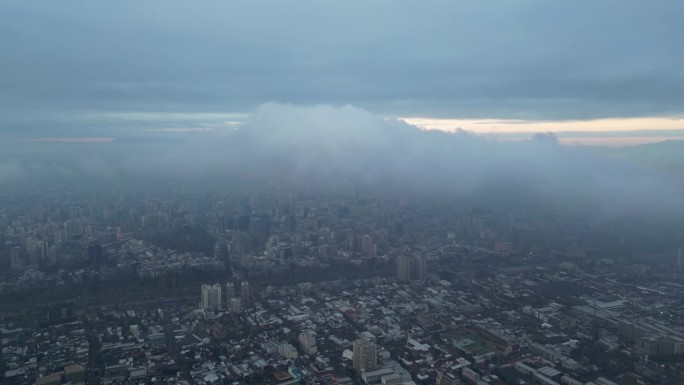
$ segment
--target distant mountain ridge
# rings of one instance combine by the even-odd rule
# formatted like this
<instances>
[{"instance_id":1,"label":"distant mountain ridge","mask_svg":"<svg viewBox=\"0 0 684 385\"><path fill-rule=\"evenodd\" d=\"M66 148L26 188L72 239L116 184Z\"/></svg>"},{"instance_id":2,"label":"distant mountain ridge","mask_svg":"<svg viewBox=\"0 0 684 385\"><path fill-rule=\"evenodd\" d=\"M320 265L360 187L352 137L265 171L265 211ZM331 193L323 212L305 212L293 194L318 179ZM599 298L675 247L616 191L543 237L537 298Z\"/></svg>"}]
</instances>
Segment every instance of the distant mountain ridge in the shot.
<instances>
[{"instance_id":1,"label":"distant mountain ridge","mask_svg":"<svg viewBox=\"0 0 684 385\"><path fill-rule=\"evenodd\" d=\"M642 165L662 167L676 170L684 172L684 140L666 140L661 142L630 146L607 148L602 149L601 152L608 155L626 159Z\"/></svg>"}]
</instances>

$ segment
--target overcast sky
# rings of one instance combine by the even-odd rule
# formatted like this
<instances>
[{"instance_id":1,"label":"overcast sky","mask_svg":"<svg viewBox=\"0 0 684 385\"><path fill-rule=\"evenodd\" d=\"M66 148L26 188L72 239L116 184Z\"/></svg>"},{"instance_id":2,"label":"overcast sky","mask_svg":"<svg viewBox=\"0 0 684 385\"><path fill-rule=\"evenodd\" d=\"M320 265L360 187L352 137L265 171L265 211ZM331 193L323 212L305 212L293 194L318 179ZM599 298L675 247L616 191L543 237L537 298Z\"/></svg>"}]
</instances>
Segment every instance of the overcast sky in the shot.
<instances>
[{"instance_id":1,"label":"overcast sky","mask_svg":"<svg viewBox=\"0 0 684 385\"><path fill-rule=\"evenodd\" d=\"M684 129L683 4L679 1L404 1L400 0L290 1L53 1L1 0L0 5L0 184L18 181L78 181L80 177L121 179L162 177L224 181L241 180L330 189L399 191L426 194L492 194L496 199L565 204L571 202L596 203L606 212L679 212L681 188L676 180L577 148L561 147L551 135L530 138L536 132L559 131L558 127L604 135L604 130ZM472 131L525 131L519 142L501 142L460 132L450 133L421 130L426 127L452 131L459 127Z\"/></svg>"},{"instance_id":2,"label":"overcast sky","mask_svg":"<svg viewBox=\"0 0 684 385\"><path fill-rule=\"evenodd\" d=\"M123 129L205 127L238 119L264 103L276 102L300 105L353 105L381 115L465 119L579 120L633 117L684 117L684 50L680 49L684 38L684 4L680 1L403 1L399 0L291 1L47 1L0 1L0 131L17 136L118 136Z\"/></svg>"}]
</instances>

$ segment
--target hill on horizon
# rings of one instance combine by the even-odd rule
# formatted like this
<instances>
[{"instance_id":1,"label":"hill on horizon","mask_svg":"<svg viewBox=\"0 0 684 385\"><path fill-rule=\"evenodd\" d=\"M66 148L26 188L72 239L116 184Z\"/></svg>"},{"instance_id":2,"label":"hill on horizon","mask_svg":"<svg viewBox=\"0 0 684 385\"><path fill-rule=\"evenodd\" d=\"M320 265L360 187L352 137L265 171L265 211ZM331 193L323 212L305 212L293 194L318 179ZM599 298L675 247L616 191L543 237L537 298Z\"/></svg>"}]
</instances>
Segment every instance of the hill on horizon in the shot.
<instances>
[{"instance_id":1,"label":"hill on horizon","mask_svg":"<svg viewBox=\"0 0 684 385\"><path fill-rule=\"evenodd\" d=\"M665 168L671 171L684 172L684 140L674 140L670 139L661 142L619 147L603 148L599 151L607 155L628 160L641 165L661 168Z\"/></svg>"}]
</instances>

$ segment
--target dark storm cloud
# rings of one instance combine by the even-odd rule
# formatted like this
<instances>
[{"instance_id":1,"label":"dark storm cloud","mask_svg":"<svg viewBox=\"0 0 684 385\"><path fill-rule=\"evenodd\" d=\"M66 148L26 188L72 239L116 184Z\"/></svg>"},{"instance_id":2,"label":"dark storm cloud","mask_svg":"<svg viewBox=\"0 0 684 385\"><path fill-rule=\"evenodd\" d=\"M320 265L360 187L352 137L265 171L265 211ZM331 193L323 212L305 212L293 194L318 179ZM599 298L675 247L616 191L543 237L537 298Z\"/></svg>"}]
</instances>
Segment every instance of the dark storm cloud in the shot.
<instances>
[{"instance_id":1,"label":"dark storm cloud","mask_svg":"<svg viewBox=\"0 0 684 385\"><path fill-rule=\"evenodd\" d=\"M0 110L0 129L3 133L19 131L69 131L69 123L56 128L47 123L56 115L77 115L94 111L243 112L270 101L305 104L352 103L377 112L406 115L542 118L550 119L683 114L684 80L680 72L684 51L678 48L684 36L684 24L678 20L684 9L680 1L627 2L615 1L550 2L546 1L489 2L475 1L349 1L341 2L299 1L210 1L199 4L179 1L55 2L3 1L0 5Z\"/></svg>"}]
</instances>

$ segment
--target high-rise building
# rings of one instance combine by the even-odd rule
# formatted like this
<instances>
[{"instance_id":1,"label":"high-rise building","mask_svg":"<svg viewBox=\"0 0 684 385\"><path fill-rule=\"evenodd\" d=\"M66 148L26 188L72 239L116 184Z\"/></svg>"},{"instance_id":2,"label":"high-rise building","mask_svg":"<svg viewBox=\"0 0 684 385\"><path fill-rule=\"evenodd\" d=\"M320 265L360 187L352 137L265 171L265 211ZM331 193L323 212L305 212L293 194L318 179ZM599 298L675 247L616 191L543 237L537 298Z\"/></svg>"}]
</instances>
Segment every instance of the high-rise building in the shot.
<instances>
[{"instance_id":1,"label":"high-rise building","mask_svg":"<svg viewBox=\"0 0 684 385\"><path fill-rule=\"evenodd\" d=\"M92 242L88 247L88 259L90 264L95 266L99 266L102 260L103 255L101 243L97 242Z\"/></svg>"},{"instance_id":2,"label":"high-rise building","mask_svg":"<svg viewBox=\"0 0 684 385\"><path fill-rule=\"evenodd\" d=\"M57 249L55 245L52 245L48 247L47 254L47 260L48 264L53 265L57 263L57 259L58 257L57 253Z\"/></svg>"},{"instance_id":3,"label":"high-rise building","mask_svg":"<svg viewBox=\"0 0 684 385\"><path fill-rule=\"evenodd\" d=\"M221 297L221 284L217 283L213 285L202 285L201 288L202 299L201 306L204 309L221 309L222 302Z\"/></svg>"},{"instance_id":4,"label":"high-rise building","mask_svg":"<svg viewBox=\"0 0 684 385\"><path fill-rule=\"evenodd\" d=\"M282 222L283 220L283 227L286 232L290 232L293 233L296 231L297 227L297 223L296 218L294 214L288 214L283 217Z\"/></svg>"},{"instance_id":5,"label":"high-rise building","mask_svg":"<svg viewBox=\"0 0 684 385\"><path fill-rule=\"evenodd\" d=\"M427 276L427 257L424 255L417 255L413 257L412 275L411 280L419 280L424 281Z\"/></svg>"},{"instance_id":6,"label":"high-rise building","mask_svg":"<svg viewBox=\"0 0 684 385\"><path fill-rule=\"evenodd\" d=\"M216 257L216 258L222 261L227 262L229 261L229 248L227 244L224 239L223 241L222 239L218 241L217 242L214 249L214 253Z\"/></svg>"},{"instance_id":7,"label":"high-rise building","mask_svg":"<svg viewBox=\"0 0 684 385\"><path fill-rule=\"evenodd\" d=\"M225 295L227 299L229 302L231 298L235 298L236 297L236 293L235 286L233 281L228 281L225 286L226 290Z\"/></svg>"},{"instance_id":8,"label":"high-rise building","mask_svg":"<svg viewBox=\"0 0 684 385\"><path fill-rule=\"evenodd\" d=\"M228 303L228 308L231 313L233 313L237 314L242 313L242 307L241 300L242 299L238 298L233 297L235 298L229 298Z\"/></svg>"},{"instance_id":9,"label":"high-rise building","mask_svg":"<svg viewBox=\"0 0 684 385\"><path fill-rule=\"evenodd\" d=\"M363 254L367 257L375 257L376 251L376 246L373 240L372 236L371 236L367 234L362 237L361 242L361 250Z\"/></svg>"},{"instance_id":10,"label":"high-rise building","mask_svg":"<svg viewBox=\"0 0 684 385\"><path fill-rule=\"evenodd\" d=\"M80 221L76 219L71 219L64 222L64 229L65 235L67 239L72 237L73 236L78 235L82 235L83 233L83 227Z\"/></svg>"},{"instance_id":11,"label":"high-rise building","mask_svg":"<svg viewBox=\"0 0 684 385\"><path fill-rule=\"evenodd\" d=\"M24 266L24 261L22 249L20 246L14 246L10 251L10 266L12 270L21 270Z\"/></svg>"},{"instance_id":12,"label":"high-rise building","mask_svg":"<svg viewBox=\"0 0 684 385\"><path fill-rule=\"evenodd\" d=\"M262 216L257 216L252 218L251 219L249 225L249 234L254 246L261 247L266 243L270 234L270 227L269 218Z\"/></svg>"},{"instance_id":13,"label":"high-rise building","mask_svg":"<svg viewBox=\"0 0 684 385\"><path fill-rule=\"evenodd\" d=\"M41 261L41 263L45 263L47 261L48 255L48 248L49 246L47 241L43 240L42 240L38 242L38 253L39 261Z\"/></svg>"},{"instance_id":14,"label":"high-rise building","mask_svg":"<svg viewBox=\"0 0 684 385\"><path fill-rule=\"evenodd\" d=\"M240 296L243 306L249 303L250 301L250 291L249 282L245 281L241 282Z\"/></svg>"},{"instance_id":15,"label":"high-rise building","mask_svg":"<svg viewBox=\"0 0 684 385\"><path fill-rule=\"evenodd\" d=\"M308 355L312 355L317 353L316 338L315 334L310 331L306 331L299 334L298 338L301 349Z\"/></svg>"},{"instance_id":16,"label":"high-rise building","mask_svg":"<svg viewBox=\"0 0 684 385\"><path fill-rule=\"evenodd\" d=\"M298 353L295 347L292 345L288 343L283 343L278 346L278 353L283 357L287 359L294 359L298 358Z\"/></svg>"},{"instance_id":17,"label":"high-rise building","mask_svg":"<svg viewBox=\"0 0 684 385\"><path fill-rule=\"evenodd\" d=\"M353 344L353 368L360 374L364 372L373 371L377 369L377 344L369 339L361 337L356 339Z\"/></svg>"},{"instance_id":18,"label":"high-rise building","mask_svg":"<svg viewBox=\"0 0 684 385\"><path fill-rule=\"evenodd\" d=\"M217 232L220 234L224 234L226 230L227 227L228 219L223 213L219 213L219 214L216 220Z\"/></svg>"},{"instance_id":19,"label":"high-rise building","mask_svg":"<svg viewBox=\"0 0 684 385\"><path fill-rule=\"evenodd\" d=\"M409 282L413 280L425 280L427 276L427 257L423 255L409 256L401 255L397 257L397 278L399 282Z\"/></svg>"},{"instance_id":20,"label":"high-rise building","mask_svg":"<svg viewBox=\"0 0 684 385\"><path fill-rule=\"evenodd\" d=\"M411 271L412 269L411 264L411 260L410 256L404 255L400 255L396 257L397 269L397 278L399 282L409 282L411 279Z\"/></svg>"},{"instance_id":21,"label":"high-rise building","mask_svg":"<svg viewBox=\"0 0 684 385\"><path fill-rule=\"evenodd\" d=\"M26 248L28 259L27 261L29 265L33 265L34 266L39 264L39 260L40 244L38 240L32 238L26 239Z\"/></svg>"}]
</instances>

